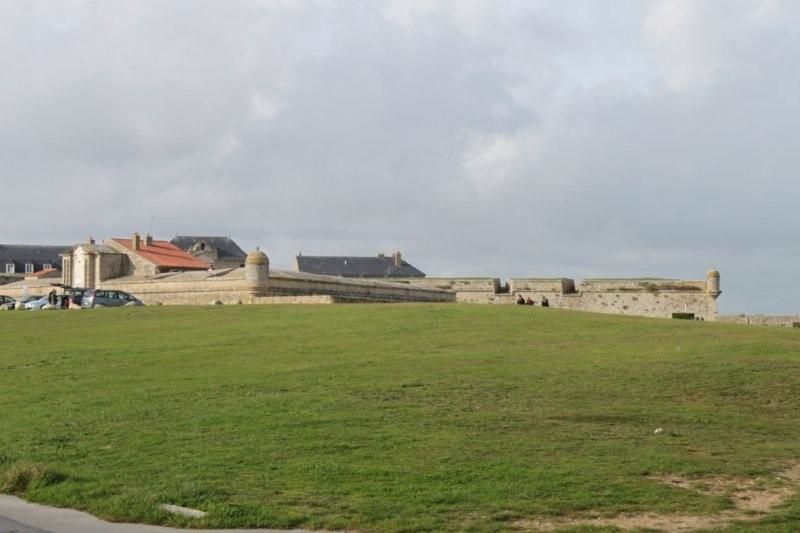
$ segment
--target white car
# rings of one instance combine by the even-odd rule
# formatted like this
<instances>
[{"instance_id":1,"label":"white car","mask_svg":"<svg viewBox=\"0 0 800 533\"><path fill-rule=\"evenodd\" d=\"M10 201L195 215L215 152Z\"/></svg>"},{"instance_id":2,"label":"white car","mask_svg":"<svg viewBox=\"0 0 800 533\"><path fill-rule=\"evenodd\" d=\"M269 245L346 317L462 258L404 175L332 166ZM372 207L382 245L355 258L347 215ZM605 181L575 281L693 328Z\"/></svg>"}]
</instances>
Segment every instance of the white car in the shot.
<instances>
[{"instance_id":1,"label":"white car","mask_svg":"<svg viewBox=\"0 0 800 533\"><path fill-rule=\"evenodd\" d=\"M26 310L41 310L44 306L49 304L48 297L47 295L43 296L38 299L29 301L23 305ZM57 294L57 302L54 308L61 309L62 296Z\"/></svg>"}]
</instances>

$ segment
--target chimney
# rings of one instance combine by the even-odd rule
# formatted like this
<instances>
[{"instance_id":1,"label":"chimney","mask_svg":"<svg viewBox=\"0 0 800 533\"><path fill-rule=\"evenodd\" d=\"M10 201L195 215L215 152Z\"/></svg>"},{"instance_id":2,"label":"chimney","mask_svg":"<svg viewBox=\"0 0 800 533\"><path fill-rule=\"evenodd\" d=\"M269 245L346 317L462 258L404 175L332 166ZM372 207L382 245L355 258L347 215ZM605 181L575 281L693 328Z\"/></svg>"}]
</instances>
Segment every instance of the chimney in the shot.
<instances>
[{"instance_id":1,"label":"chimney","mask_svg":"<svg viewBox=\"0 0 800 533\"><path fill-rule=\"evenodd\" d=\"M152 246L153 242L153 240L152 236L148 233L145 238L145 245L148 246Z\"/></svg>"},{"instance_id":2,"label":"chimney","mask_svg":"<svg viewBox=\"0 0 800 533\"><path fill-rule=\"evenodd\" d=\"M396 251L393 257L394 259L394 266L397 267L401 267L403 264L401 253L400 251Z\"/></svg>"},{"instance_id":3,"label":"chimney","mask_svg":"<svg viewBox=\"0 0 800 533\"><path fill-rule=\"evenodd\" d=\"M378 252L377 257L380 258L384 258L385 256L383 252Z\"/></svg>"},{"instance_id":4,"label":"chimney","mask_svg":"<svg viewBox=\"0 0 800 533\"><path fill-rule=\"evenodd\" d=\"M88 239L88 244L94 245L95 244L95 240L94 240L93 236L90 235Z\"/></svg>"},{"instance_id":5,"label":"chimney","mask_svg":"<svg viewBox=\"0 0 800 533\"><path fill-rule=\"evenodd\" d=\"M132 249L136 251L140 249L141 245L141 241L140 236L138 233L134 233L132 238L131 241Z\"/></svg>"}]
</instances>

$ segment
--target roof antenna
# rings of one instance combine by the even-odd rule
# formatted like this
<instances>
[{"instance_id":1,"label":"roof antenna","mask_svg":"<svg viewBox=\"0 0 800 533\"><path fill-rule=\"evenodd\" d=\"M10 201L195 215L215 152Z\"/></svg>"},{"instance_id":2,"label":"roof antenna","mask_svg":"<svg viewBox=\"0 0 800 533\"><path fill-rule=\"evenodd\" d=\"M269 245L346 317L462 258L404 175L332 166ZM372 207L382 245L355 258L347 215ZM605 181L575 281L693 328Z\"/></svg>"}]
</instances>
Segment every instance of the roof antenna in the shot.
<instances>
[{"instance_id":1,"label":"roof antenna","mask_svg":"<svg viewBox=\"0 0 800 533\"><path fill-rule=\"evenodd\" d=\"M149 232L147 232L151 235L153 235L153 225L155 218L154 216L150 216Z\"/></svg>"}]
</instances>

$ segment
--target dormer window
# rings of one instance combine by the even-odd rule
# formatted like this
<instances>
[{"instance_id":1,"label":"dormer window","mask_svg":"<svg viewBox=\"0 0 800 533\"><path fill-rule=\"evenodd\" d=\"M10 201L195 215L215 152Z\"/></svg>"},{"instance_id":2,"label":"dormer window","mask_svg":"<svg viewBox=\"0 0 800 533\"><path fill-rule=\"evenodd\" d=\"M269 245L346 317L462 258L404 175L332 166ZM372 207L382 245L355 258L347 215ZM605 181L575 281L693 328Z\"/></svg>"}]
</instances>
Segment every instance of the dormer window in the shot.
<instances>
[{"instance_id":1,"label":"dormer window","mask_svg":"<svg viewBox=\"0 0 800 533\"><path fill-rule=\"evenodd\" d=\"M205 242L201 242L200 245L200 249L201 251L205 251L206 247L206 243Z\"/></svg>"},{"instance_id":2,"label":"dormer window","mask_svg":"<svg viewBox=\"0 0 800 533\"><path fill-rule=\"evenodd\" d=\"M25 266L25 273L28 274L33 273L34 271L34 264L30 263L27 263Z\"/></svg>"},{"instance_id":3,"label":"dormer window","mask_svg":"<svg viewBox=\"0 0 800 533\"><path fill-rule=\"evenodd\" d=\"M14 263L6 263L5 268L5 273L7 274L11 274L15 273L15 267Z\"/></svg>"},{"instance_id":4,"label":"dormer window","mask_svg":"<svg viewBox=\"0 0 800 533\"><path fill-rule=\"evenodd\" d=\"M43 269L46 270L52 269L53 268L52 264L48 263L44 263L43 265Z\"/></svg>"}]
</instances>

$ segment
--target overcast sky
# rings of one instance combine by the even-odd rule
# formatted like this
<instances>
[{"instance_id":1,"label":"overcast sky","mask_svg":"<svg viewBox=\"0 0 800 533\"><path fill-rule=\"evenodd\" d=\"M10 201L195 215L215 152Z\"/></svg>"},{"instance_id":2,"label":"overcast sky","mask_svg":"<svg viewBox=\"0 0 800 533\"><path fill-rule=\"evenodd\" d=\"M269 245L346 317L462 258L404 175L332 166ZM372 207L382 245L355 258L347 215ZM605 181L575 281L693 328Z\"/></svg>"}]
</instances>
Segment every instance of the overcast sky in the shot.
<instances>
[{"instance_id":1,"label":"overcast sky","mask_svg":"<svg viewBox=\"0 0 800 533\"><path fill-rule=\"evenodd\" d=\"M722 272L721 312L800 313L798 221L800 142L800 2L671 0L667 1L329 1L72 1L0 0L0 193L3 209L0 243L65 243L152 231L158 239L181 234L230 235L246 249L261 245L275 267L289 267L295 254L364 255L402 250L407 260L431 275L546 276L587 277L650 276L701 279L712 265Z\"/></svg>"}]
</instances>

